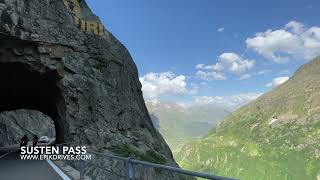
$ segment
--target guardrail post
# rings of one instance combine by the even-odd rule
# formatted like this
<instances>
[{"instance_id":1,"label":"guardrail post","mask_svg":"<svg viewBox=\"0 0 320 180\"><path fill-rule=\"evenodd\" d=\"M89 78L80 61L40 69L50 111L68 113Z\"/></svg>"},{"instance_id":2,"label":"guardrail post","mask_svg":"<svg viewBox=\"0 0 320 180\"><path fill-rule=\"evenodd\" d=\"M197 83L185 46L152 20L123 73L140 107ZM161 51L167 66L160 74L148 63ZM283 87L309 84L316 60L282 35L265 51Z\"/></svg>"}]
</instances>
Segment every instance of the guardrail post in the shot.
<instances>
[{"instance_id":1,"label":"guardrail post","mask_svg":"<svg viewBox=\"0 0 320 180\"><path fill-rule=\"evenodd\" d=\"M125 174L120 174L112 173L119 176L125 178L127 177L127 180L135 180L135 172L134 165L137 165L146 167L155 168L172 172L194 177L200 177L205 179L218 180L239 180L239 179L217 176L210 174L198 172L187 170L181 169L177 167L173 167L144 161L137 160L132 158L127 158L113 155L109 154L105 154L92 151L88 151L91 153L98 155L103 156L109 159L115 159L124 162ZM96 166L100 169L101 167Z\"/></svg>"},{"instance_id":2,"label":"guardrail post","mask_svg":"<svg viewBox=\"0 0 320 180\"><path fill-rule=\"evenodd\" d=\"M80 171L79 169L80 175L80 180L83 180L85 175L85 161L84 160L80 160Z\"/></svg>"},{"instance_id":3,"label":"guardrail post","mask_svg":"<svg viewBox=\"0 0 320 180\"><path fill-rule=\"evenodd\" d=\"M132 158L128 158L126 163L127 165L127 170L128 180L134 180L134 176L135 176L133 165L131 161Z\"/></svg>"}]
</instances>

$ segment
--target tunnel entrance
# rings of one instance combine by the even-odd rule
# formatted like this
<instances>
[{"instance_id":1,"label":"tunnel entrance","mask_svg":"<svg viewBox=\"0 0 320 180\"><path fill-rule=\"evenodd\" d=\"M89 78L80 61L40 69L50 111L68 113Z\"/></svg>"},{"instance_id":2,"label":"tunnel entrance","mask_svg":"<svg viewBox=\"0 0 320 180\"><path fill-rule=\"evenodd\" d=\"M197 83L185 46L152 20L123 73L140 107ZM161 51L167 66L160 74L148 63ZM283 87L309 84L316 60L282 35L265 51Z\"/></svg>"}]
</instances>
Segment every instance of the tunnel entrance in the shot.
<instances>
[{"instance_id":1,"label":"tunnel entrance","mask_svg":"<svg viewBox=\"0 0 320 180\"><path fill-rule=\"evenodd\" d=\"M0 147L4 147L12 145L20 144L20 139L25 135L30 139L28 140L32 141L36 134L39 138L43 137L42 140L51 140L48 142L52 142L55 138L55 130L54 121L47 115L39 111L33 110L23 109L16 110L0 112Z\"/></svg>"},{"instance_id":2,"label":"tunnel entrance","mask_svg":"<svg viewBox=\"0 0 320 180\"><path fill-rule=\"evenodd\" d=\"M60 78L56 71L48 71L40 73L41 72L34 70L30 65L23 63L19 62L9 62L5 63L0 63L0 81L1 85L0 92L0 112L7 111L22 109L36 110L41 112L49 116L54 121L56 138L56 142L64 142L63 127L63 99L60 90L57 85Z\"/></svg>"}]
</instances>

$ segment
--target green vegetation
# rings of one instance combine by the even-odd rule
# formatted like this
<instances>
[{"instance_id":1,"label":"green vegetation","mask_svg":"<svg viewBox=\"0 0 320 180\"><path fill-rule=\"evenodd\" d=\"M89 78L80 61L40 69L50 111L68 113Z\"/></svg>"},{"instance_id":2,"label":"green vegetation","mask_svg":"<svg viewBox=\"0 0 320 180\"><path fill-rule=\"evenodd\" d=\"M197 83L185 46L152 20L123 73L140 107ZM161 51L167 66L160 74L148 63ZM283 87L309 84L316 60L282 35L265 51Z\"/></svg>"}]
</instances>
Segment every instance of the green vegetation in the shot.
<instances>
[{"instance_id":1,"label":"green vegetation","mask_svg":"<svg viewBox=\"0 0 320 180\"><path fill-rule=\"evenodd\" d=\"M161 155L155 151L151 150L147 150L146 153L143 153L136 150L126 145L121 145L123 146L117 146L112 148L112 151L117 155L125 157L133 157L138 159L141 160L153 163L162 164L166 164L166 159Z\"/></svg>"},{"instance_id":2,"label":"green vegetation","mask_svg":"<svg viewBox=\"0 0 320 180\"><path fill-rule=\"evenodd\" d=\"M102 62L97 62L96 66L95 64L95 69L99 70L100 72L104 71L102 70L108 66L104 63Z\"/></svg>"},{"instance_id":3,"label":"green vegetation","mask_svg":"<svg viewBox=\"0 0 320 180\"><path fill-rule=\"evenodd\" d=\"M145 155L142 156L142 160L144 160L150 162L161 164L165 164L166 163L166 159L163 156L152 150L148 150Z\"/></svg>"},{"instance_id":4,"label":"green vegetation","mask_svg":"<svg viewBox=\"0 0 320 180\"><path fill-rule=\"evenodd\" d=\"M273 91L264 95L248 105L241 108L228 117L220 126L212 130L206 137L191 142L182 147L181 151L177 154L176 159L181 166L188 169L212 173L219 175L233 177L248 180L315 180L320 179L320 68L320 57L305 66L298 71L295 76L286 83Z\"/></svg>"},{"instance_id":5,"label":"green vegetation","mask_svg":"<svg viewBox=\"0 0 320 180\"><path fill-rule=\"evenodd\" d=\"M207 134L212 127L213 127L226 117L229 112L223 108L207 105L209 106L201 106L183 107L177 104L171 103L162 102L152 103L150 102L146 104L151 115L152 120L155 126L159 131L162 135L174 153L180 149L183 144L192 140L200 137Z\"/></svg>"}]
</instances>

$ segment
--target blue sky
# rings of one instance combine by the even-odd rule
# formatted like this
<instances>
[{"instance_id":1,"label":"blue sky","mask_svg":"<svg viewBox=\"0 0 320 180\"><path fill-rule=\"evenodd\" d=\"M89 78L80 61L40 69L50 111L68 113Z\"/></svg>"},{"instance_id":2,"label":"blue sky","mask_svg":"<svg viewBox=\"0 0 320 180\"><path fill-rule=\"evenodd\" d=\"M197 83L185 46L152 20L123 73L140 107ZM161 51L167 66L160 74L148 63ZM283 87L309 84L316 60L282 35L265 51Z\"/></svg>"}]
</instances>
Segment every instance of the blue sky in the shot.
<instances>
[{"instance_id":1,"label":"blue sky","mask_svg":"<svg viewBox=\"0 0 320 180\"><path fill-rule=\"evenodd\" d=\"M180 0L86 0L93 11L100 17L106 28L116 36L129 50L138 67L146 99L156 99L183 102L213 102L220 103L220 96L225 101L235 101L231 98L243 98L249 100L254 98L259 94L270 90L290 77L295 70L320 51L320 37L319 8L320 2L316 0L305 0L297 1L293 0L279 1L272 0L264 1L248 1Z\"/></svg>"}]
</instances>

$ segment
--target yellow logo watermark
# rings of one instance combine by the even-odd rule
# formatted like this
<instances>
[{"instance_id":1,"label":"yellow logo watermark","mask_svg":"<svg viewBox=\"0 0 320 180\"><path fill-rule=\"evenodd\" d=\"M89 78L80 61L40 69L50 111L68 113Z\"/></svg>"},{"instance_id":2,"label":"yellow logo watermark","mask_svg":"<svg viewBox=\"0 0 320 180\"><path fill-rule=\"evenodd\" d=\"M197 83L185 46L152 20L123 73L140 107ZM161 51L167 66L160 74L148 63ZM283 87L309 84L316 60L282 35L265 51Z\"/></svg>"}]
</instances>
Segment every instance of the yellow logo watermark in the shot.
<instances>
[{"instance_id":1,"label":"yellow logo watermark","mask_svg":"<svg viewBox=\"0 0 320 180\"><path fill-rule=\"evenodd\" d=\"M101 36L105 35L105 28L101 22L97 21L89 21L81 18L81 8L79 0L63 0L64 4L72 14L74 17L75 25L79 27L82 32L91 32L97 35Z\"/></svg>"}]
</instances>

